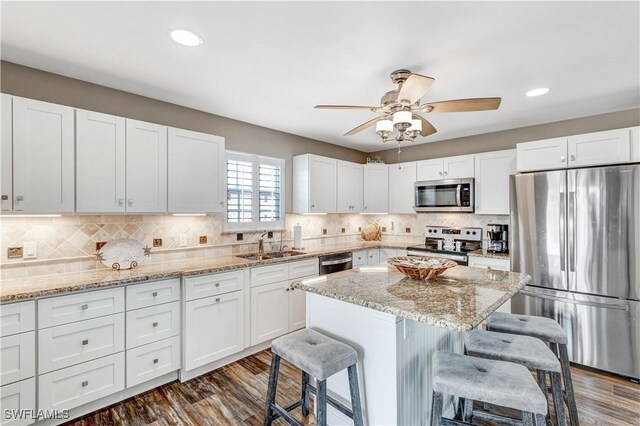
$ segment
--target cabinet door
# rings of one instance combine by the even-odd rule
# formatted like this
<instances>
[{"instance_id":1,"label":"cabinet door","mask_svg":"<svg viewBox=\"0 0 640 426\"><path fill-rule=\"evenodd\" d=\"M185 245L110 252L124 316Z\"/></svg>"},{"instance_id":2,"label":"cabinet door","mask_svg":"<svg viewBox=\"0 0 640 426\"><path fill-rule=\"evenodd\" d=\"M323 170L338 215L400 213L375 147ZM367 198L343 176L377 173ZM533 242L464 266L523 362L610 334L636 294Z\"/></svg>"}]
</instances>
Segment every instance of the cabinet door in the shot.
<instances>
[{"instance_id":1,"label":"cabinet door","mask_svg":"<svg viewBox=\"0 0 640 426\"><path fill-rule=\"evenodd\" d=\"M306 292L302 290L290 288L288 297L289 303L289 324L288 331L290 332L306 327ZM291 284L297 280L293 280L288 283Z\"/></svg>"},{"instance_id":2,"label":"cabinet door","mask_svg":"<svg viewBox=\"0 0 640 426\"><path fill-rule=\"evenodd\" d=\"M416 162L402 163L389 165L389 213L415 213L414 208L414 184L416 180Z\"/></svg>"},{"instance_id":3,"label":"cabinet door","mask_svg":"<svg viewBox=\"0 0 640 426\"><path fill-rule=\"evenodd\" d=\"M0 206L2 211L12 211L13 193L12 189L13 185L13 174L12 169L13 165L12 142L12 96L1 93L1 112L0 159Z\"/></svg>"},{"instance_id":4,"label":"cabinet door","mask_svg":"<svg viewBox=\"0 0 640 426\"><path fill-rule=\"evenodd\" d=\"M465 155L461 156L448 157L443 159L443 173L444 179L470 178L474 177L474 155Z\"/></svg>"},{"instance_id":5,"label":"cabinet door","mask_svg":"<svg viewBox=\"0 0 640 426\"><path fill-rule=\"evenodd\" d=\"M364 166L364 205L363 212L368 213L387 213L389 208L388 195L389 179L388 170L388 166L384 164L368 164Z\"/></svg>"},{"instance_id":6,"label":"cabinet door","mask_svg":"<svg viewBox=\"0 0 640 426\"><path fill-rule=\"evenodd\" d=\"M76 211L83 213L108 213L125 211L125 118L82 110L76 110Z\"/></svg>"},{"instance_id":7,"label":"cabinet door","mask_svg":"<svg viewBox=\"0 0 640 426\"><path fill-rule=\"evenodd\" d=\"M22 98L13 97L13 181L14 211L33 213L70 213L74 211L74 111L69 107Z\"/></svg>"},{"instance_id":8,"label":"cabinet door","mask_svg":"<svg viewBox=\"0 0 640 426\"><path fill-rule=\"evenodd\" d=\"M607 164L623 163L631 161L631 152L630 133L629 129L616 130L600 132L582 135L572 136L568 137L568 145L569 167L576 167Z\"/></svg>"},{"instance_id":9,"label":"cabinet door","mask_svg":"<svg viewBox=\"0 0 640 426\"><path fill-rule=\"evenodd\" d=\"M16 412L20 410L36 410L36 400L35 377L15 383L0 387L0 406L4 412L0 419L0 425L5 426L29 425L36 421L27 416L22 418L12 419L5 418L4 413L7 411Z\"/></svg>"},{"instance_id":10,"label":"cabinet door","mask_svg":"<svg viewBox=\"0 0 640 426\"><path fill-rule=\"evenodd\" d=\"M184 363L186 371L212 362L240 351L244 349L244 300L243 291L239 291L222 295L185 302L185 347L184 351L185 357Z\"/></svg>"},{"instance_id":11,"label":"cabinet door","mask_svg":"<svg viewBox=\"0 0 640 426\"><path fill-rule=\"evenodd\" d=\"M371 249L367 251L367 264L370 265L376 265L380 263L380 253L379 249Z\"/></svg>"},{"instance_id":12,"label":"cabinet door","mask_svg":"<svg viewBox=\"0 0 640 426\"><path fill-rule=\"evenodd\" d=\"M331 213L336 212L336 173L337 160L328 158L315 156L310 156L309 161L309 182L310 200L309 211L315 213Z\"/></svg>"},{"instance_id":13,"label":"cabinet door","mask_svg":"<svg viewBox=\"0 0 640 426\"><path fill-rule=\"evenodd\" d=\"M475 214L494 214L505 215L509 214L509 176L516 173L516 149L478 154L475 155Z\"/></svg>"},{"instance_id":14,"label":"cabinet door","mask_svg":"<svg viewBox=\"0 0 640 426\"><path fill-rule=\"evenodd\" d=\"M340 213L357 213L362 212L363 206L363 165L349 162L337 161L337 211Z\"/></svg>"},{"instance_id":15,"label":"cabinet door","mask_svg":"<svg viewBox=\"0 0 640 426\"><path fill-rule=\"evenodd\" d=\"M442 157L437 159L433 159L420 161L417 162L417 180L419 181L436 180L443 179L443 161Z\"/></svg>"},{"instance_id":16,"label":"cabinet door","mask_svg":"<svg viewBox=\"0 0 640 426\"><path fill-rule=\"evenodd\" d=\"M168 211L175 213L199 213L222 212L224 204L223 190L224 170L224 138L217 136L173 128L169 128L168 133Z\"/></svg>"},{"instance_id":17,"label":"cabinet door","mask_svg":"<svg viewBox=\"0 0 640 426\"><path fill-rule=\"evenodd\" d=\"M128 119L126 119L126 212L167 212L167 127Z\"/></svg>"},{"instance_id":18,"label":"cabinet door","mask_svg":"<svg viewBox=\"0 0 640 426\"><path fill-rule=\"evenodd\" d=\"M558 138L522 143L517 144L517 171L521 172L539 170L559 169L567 167L567 137L562 138Z\"/></svg>"},{"instance_id":19,"label":"cabinet door","mask_svg":"<svg viewBox=\"0 0 640 426\"><path fill-rule=\"evenodd\" d=\"M289 317L288 313L289 301L289 281L286 281L277 283L251 288L251 346L270 340L288 332L289 326Z\"/></svg>"}]
</instances>

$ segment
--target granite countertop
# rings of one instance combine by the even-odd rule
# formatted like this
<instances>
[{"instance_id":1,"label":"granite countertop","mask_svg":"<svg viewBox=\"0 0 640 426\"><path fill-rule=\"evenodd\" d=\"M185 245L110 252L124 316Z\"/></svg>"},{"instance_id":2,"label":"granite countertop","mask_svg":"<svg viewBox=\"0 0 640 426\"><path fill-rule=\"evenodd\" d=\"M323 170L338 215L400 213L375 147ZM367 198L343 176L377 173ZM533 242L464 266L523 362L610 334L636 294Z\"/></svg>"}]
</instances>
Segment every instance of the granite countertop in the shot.
<instances>
[{"instance_id":1,"label":"granite countertop","mask_svg":"<svg viewBox=\"0 0 640 426\"><path fill-rule=\"evenodd\" d=\"M378 241L372 242L350 242L338 244L326 245L321 248L312 250L305 250L305 254L292 257L255 261L233 256L234 255L199 258L161 263L142 265L134 269L117 271L107 268L71 273L43 275L31 277L8 279L0 281L0 303L11 302L92 289L102 288L152 280L219 272L307 259L328 254L334 254L371 248L405 248L406 244L383 243Z\"/></svg>"},{"instance_id":2,"label":"granite countertop","mask_svg":"<svg viewBox=\"0 0 640 426\"><path fill-rule=\"evenodd\" d=\"M532 279L529 275L518 273L487 270L462 266L457 266L446 271L435 280L425 281L418 281L407 278L393 267L381 265L376 267L364 267L325 276L294 282L292 287L320 295L436 326L460 331L471 330L513 296Z\"/></svg>"},{"instance_id":3,"label":"granite countertop","mask_svg":"<svg viewBox=\"0 0 640 426\"><path fill-rule=\"evenodd\" d=\"M484 249L477 249L479 250L472 251L467 253L468 256L477 257L493 258L498 259L502 259L509 260L510 258L509 253L496 253L488 251Z\"/></svg>"}]
</instances>

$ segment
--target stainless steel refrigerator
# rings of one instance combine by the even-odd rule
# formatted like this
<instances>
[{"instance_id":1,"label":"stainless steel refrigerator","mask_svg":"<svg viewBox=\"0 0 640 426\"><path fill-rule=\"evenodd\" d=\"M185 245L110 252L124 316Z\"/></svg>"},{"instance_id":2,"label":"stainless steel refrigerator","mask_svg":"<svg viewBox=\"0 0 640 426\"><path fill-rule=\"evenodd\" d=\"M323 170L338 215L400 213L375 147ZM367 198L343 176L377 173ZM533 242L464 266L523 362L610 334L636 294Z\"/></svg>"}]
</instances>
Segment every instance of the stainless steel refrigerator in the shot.
<instances>
[{"instance_id":1,"label":"stainless steel refrigerator","mask_svg":"<svg viewBox=\"0 0 640 426\"><path fill-rule=\"evenodd\" d=\"M569 359L577 363L635 378L640 378L640 164L518 174L511 177L511 270L530 274L534 280L512 300L512 312L549 317L557 320L569 334Z\"/></svg>"}]
</instances>

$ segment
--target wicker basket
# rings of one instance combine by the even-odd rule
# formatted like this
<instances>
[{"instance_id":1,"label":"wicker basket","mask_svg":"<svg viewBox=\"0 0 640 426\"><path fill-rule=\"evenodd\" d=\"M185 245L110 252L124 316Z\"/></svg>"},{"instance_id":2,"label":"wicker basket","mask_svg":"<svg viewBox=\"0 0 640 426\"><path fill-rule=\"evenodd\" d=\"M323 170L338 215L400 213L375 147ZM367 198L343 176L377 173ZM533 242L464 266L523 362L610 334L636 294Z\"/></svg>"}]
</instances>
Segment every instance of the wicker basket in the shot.
<instances>
[{"instance_id":1,"label":"wicker basket","mask_svg":"<svg viewBox=\"0 0 640 426\"><path fill-rule=\"evenodd\" d=\"M450 268L457 266L456 262L448 259L425 257L416 257L401 256L388 259L388 264L395 267L407 277L417 280L427 280L436 278L445 271ZM439 266L425 266L424 263L435 260L439 262Z\"/></svg>"}]
</instances>

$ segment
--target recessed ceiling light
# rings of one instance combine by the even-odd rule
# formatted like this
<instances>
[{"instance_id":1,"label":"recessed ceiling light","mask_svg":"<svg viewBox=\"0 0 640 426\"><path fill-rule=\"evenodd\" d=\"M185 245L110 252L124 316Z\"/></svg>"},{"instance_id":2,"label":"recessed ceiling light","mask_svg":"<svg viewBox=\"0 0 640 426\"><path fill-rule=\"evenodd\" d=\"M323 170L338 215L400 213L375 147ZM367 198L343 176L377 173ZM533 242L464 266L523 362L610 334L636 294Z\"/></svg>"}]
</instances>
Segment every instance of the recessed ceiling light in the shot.
<instances>
[{"instance_id":1,"label":"recessed ceiling light","mask_svg":"<svg viewBox=\"0 0 640 426\"><path fill-rule=\"evenodd\" d=\"M170 36L175 42L185 46L194 47L192 46L197 46L203 43L203 41L201 37L195 33L191 31L183 29L177 29L179 30L174 30L170 32Z\"/></svg>"},{"instance_id":2,"label":"recessed ceiling light","mask_svg":"<svg viewBox=\"0 0 640 426\"><path fill-rule=\"evenodd\" d=\"M526 93L526 96L530 97L534 97L539 96L546 94L550 91L550 88L546 88L542 87L544 88L538 88L531 90Z\"/></svg>"}]
</instances>

